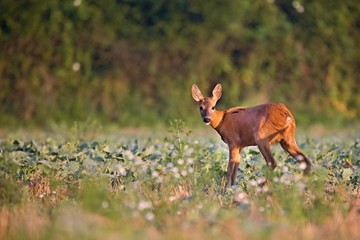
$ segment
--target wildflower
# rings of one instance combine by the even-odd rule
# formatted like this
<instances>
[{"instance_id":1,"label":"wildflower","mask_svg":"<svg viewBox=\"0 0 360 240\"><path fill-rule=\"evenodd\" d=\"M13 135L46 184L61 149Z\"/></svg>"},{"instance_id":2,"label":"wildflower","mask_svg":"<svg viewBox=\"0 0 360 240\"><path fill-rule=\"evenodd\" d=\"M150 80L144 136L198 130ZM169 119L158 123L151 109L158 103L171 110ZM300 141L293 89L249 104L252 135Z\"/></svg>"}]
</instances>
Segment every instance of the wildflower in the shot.
<instances>
[{"instance_id":1,"label":"wildflower","mask_svg":"<svg viewBox=\"0 0 360 240\"><path fill-rule=\"evenodd\" d=\"M248 204L249 202L247 198L248 197L246 193L242 192L237 192L239 193L235 193L233 197L233 201L237 203L243 203Z\"/></svg>"},{"instance_id":2,"label":"wildflower","mask_svg":"<svg viewBox=\"0 0 360 240\"><path fill-rule=\"evenodd\" d=\"M131 160L134 158L134 154L129 150L124 150L122 154L123 154L124 158Z\"/></svg>"},{"instance_id":3,"label":"wildflower","mask_svg":"<svg viewBox=\"0 0 360 240\"><path fill-rule=\"evenodd\" d=\"M290 185L291 183L291 177L289 176L283 175L282 177L281 175L280 182L285 184L286 185Z\"/></svg>"},{"instance_id":4,"label":"wildflower","mask_svg":"<svg viewBox=\"0 0 360 240\"><path fill-rule=\"evenodd\" d=\"M141 168L143 173L145 173L147 171L148 167L147 165L143 165Z\"/></svg>"},{"instance_id":5,"label":"wildflower","mask_svg":"<svg viewBox=\"0 0 360 240\"><path fill-rule=\"evenodd\" d=\"M185 177L187 175L187 171L186 170L182 170L181 173L181 175Z\"/></svg>"},{"instance_id":6,"label":"wildflower","mask_svg":"<svg viewBox=\"0 0 360 240\"><path fill-rule=\"evenodd\" d=\"M301 3L297 1L293 1L292 4L293 7L297 12L302 13L304 12L304 8L301 4Z\"/></svg>"},{"instance_id":7,"label":"wildflower","mask_svg":"<svg viewBox=\"0 0 360 240\"><path fill-rule=\"evenodd\" d=\"M138 204L138 209L139 211L143 211L143 210L152 208L152 202L150 201L145 200L141 200Z\"/></svg>"},{"instance_id":8,"label":"wildflower","mask_svg":"<svg viewBox=\"0 0 360 240\"><path fill-rule=\"evenodd\" d=\"M257 181L255 180L251 180L250 183L250 185L254 187L257 186Z\"/></svg>"},{"instance_id":9,"label":"wildflower","mask_svg":"<svg viewBox=\"0 0 360 240\"><path fill-rule=\"evenodd\" d=\"M120 164L118 164L117 167L117 173L122 176L126 176L126 172L127 173L125 168Z\"/></svg>"},{"instance_id":10,"label":"wildflower","mask_svg":"<svg viewBox=\"0 0 360 240\"><path fill-rule=\"evenodd\" d=\"M72 68L74 72L76 72L80 70L81 66L79 62L75 62L74 64L73 62ZM76 0L78 1L80 0ZM81 3L81 0L80 1Z\"/></svg>"},{"instance_id":11,"label":"wildflower","mask_svg":"<svg viewBox=\"0 0 360 240\"><path fill-rule=\"evenodd\" d=\"M188 158L186 161L188 165L195 163L193 162L195 161L191 158Z\"/></svg>"},{"instance_id":12,"label":"wildflower","mask_svg":"<svg viewBox=\"0 0 360 240\"><path fill-rule=\"evenodd\" d=\"M261 177L263 178L259 178L256 182L258 186L261 186L265 184L267 180L265 177Z\"/></svg>"},{"instance_id":13,"label":"wildflower","mask_svg":"<svg viewBox=\"0 0 360 240\"><path fill-rule=\"evenodd\" d=\"M107 201L103 201L102 203L102 207L106 209L109 207L109 203Z\"/></svg>"},{"instance_id":14,"label":"wildflower","mask_svg":"<svg viewBox=\"0 0 360 240\"><path fill-rule=\"evenodd\" d=\"M178 159L177 163L180 165L183 165L184 164L184 160L182 159Z\"/></svg>"},{"instance_id":15,"label":"wildflower","mask_svg":"<svg viewBox=\"0 0 360 240\"><path fill-rule=\"evenodd\" d=\"M297 182L296 186L298 191L301 192L304 190L305 190L306 186L306 184L302 182Z\"/></svg>"},{"instance_id":16,"label":"wildflower","mask_svg":"<svg viewBox=\"0 0 360 240\"><path fill-rule=\"evenodd\" d=\"M81 0L74 0L74 2L73 3L75 7L77 7L81 5Z\"/></svg>"},{"instance_id":17,"label":"wildflower","mask_svg":"<svg viewBox=\"0 0 360 240\"><path fill-rule=\"evenodd\" d=\"M169 199L170 202L174 201L178 198L175 196L170 196Z\"/></svg>"},{"instance_id":18,"label":"wildflower","mask_svg":"<svg viewBox=\"0 0 360 240\"><path fill-rule=\"evenodd\" d=\"M159 174L157 171L153 171L151 175L152 175L152 177L156 178L157 176L158 178Z\"/></svg>"},{"instance_id":19,"label":"wildflower","mask_svg":"<svg viewBox=\"0 0 360 240\"><path fill-rule=\"evenodd\" d=\"M287 166L283 166L282 171L283 173L287 173L289 171L289 167Z\"/></svg>"},{"instance_id":20,"label":"wildflower","mask_svg":"<svg viewBox=\"0 0 360 240\"><path fill-rule=\"evenodd\" d=\"M163 182L163 178L164 177L160 176L156 179L156 183L162 183Z\"/></svg>"},{"instance_id":21,"label":"wildflower","mask_svg":"<svg viewBox=\"0 0 360 240\"><path fill-rule=\"evenodd\" d=\"M191 155L194 151L194 149L192 148L187 148L185 151L185 155L187 156Z\"/></svg>"},{"instance_id":22,"label":"wildflower","mask_svg":"<svg viewBox=\"0 0 360 240\"><path fill-rule=\"evenodd\" d=\"M141 165L143 162L141 158L139 157L135 157L135 161L134 164L137 165Z\"/></svg>"},{"instance_id":23,"label":"wildflower","mask_svg":"<svg viewBox=\"0 0 360 240\"><path fill-rule=\"evenodd\" d=\"M155 216L154 213L150 212L148 212L145 214L145 218L147 221L151 221L154 220Z\"/></svg>"},{"instance_id":24,"label":"wildflower","mask_svg":"<svg viewBox=\"0 0 360 240\"><path fill-rule=\"evenodd\" d=\"M193 173L194 171L195 170L191 167L189 167L188 170L189 173Z\"/></svg>"}]
</instances>

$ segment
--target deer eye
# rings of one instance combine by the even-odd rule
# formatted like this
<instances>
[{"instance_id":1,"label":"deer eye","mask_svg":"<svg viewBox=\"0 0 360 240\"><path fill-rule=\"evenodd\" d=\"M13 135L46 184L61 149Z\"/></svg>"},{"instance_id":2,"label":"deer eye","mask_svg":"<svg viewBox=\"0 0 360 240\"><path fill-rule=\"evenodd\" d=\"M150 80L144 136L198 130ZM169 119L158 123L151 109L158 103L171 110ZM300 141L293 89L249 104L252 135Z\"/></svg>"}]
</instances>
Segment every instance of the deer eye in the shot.
<instances>
[{"instance_id":1,"label":"deer eye","mask_svg":"<svg viewBox=\"0 0 360 240\"><path fill-rule=\"evenodd\" d=\"M203 109L203 107L201 105L200 108L201 112Z\"/></svg>"},{"instance_id":2,"label":"deer eye","mask_svg":"<svg viewBox=\"0 0 360 240\"><path fill-rule=\"evenodd\" d=\"M213 111L215 108L215 106L213 106L212 109Z\"/></svg>"}]
</instances>

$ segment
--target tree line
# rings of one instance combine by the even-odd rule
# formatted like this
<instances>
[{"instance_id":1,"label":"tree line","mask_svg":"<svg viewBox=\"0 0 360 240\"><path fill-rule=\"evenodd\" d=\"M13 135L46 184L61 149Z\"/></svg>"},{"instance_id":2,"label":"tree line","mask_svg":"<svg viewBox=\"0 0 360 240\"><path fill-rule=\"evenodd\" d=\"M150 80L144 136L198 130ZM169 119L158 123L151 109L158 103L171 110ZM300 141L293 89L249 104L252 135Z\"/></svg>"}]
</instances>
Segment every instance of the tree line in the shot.
<instances>
[{"instance_id":1,"label":"tree line","mask_svg":"<svg viewBox=\"0 0 360 240\"><path fill-rule=\"evenodd\" d=\"M222 83L224 92L220 107L257 104L266 101L280 101L286 103L294 112L299 121L307 122L322 121L348 121L359 119L360 113L360 5L352 0L303 0L299 1L283 0L233 0L229 1L211 0L140 0L136 1L126 0L47 0L17 1L1 0L0 5L0 110L2 125L24 122L43 124L50 122L63 122L93 118L106 122L117 122L123 125L148 125L174 118L182 118L190 122L199 120L196 106L190 95L191 84L196 83L202 89L211 90L218 81Z\"/></svg>"}]
</instances>

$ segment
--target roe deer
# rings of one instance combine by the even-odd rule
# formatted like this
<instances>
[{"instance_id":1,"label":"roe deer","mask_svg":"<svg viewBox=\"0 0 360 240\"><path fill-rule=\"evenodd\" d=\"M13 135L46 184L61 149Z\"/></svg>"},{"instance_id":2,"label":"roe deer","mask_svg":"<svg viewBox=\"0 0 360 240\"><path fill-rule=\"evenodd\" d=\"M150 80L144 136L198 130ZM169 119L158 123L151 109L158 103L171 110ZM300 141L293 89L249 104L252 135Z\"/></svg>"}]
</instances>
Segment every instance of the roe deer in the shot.
<instances>
[{"instance_id":1,"label":"roe deer","mask_svg":"<svg viewBox=\"0 0 360 240\"><path fill-rule=\"evenodd\" d=\"M249 146L257 146L269 166L273 169L277 166L270 150L270 144L280 143L283 149L287 152L300 163L300 167L306 173L310 171L311 164L307 157L301 151L297 145L294 137L296 125L294 117L284 104L276 103L269 103L251 107L236 107L221 111L215 110L215 106L222 94L222 89L221 84L217 84L212 92L213 97L204 97L198 87L194 84L192 87L192 96L199 104L201 117L206 125L211 125L218 133L229 148L229 161L227 169L227 181L226 186L233 185L236 179L237 171L240 161L240 153L243 148Z\"/></svg>"}]
</instances>

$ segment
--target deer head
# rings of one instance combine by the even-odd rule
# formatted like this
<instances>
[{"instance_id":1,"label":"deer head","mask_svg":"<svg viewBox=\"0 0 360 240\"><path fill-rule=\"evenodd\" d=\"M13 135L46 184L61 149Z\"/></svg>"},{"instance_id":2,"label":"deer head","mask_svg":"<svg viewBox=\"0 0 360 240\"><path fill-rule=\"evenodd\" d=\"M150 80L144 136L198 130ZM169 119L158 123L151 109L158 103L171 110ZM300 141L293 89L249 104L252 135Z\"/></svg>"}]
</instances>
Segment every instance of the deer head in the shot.
<instances>
[{"instance_id":1,"label":"deer head","mask_svg":"<svg viewBox=\"0 0 360 240\"><path fill-rule=\"evenodd\" d=\"M215 111L215 106L217 102L221 97L222 93L222 89L221 84L217 84L213 90L212 93L212 97L206 97L204 98L199 88L194 84L192 87L192 95L193 99L199 103L200 111L201 116L205 124L208 125L211 123L213 117L216 110Z\"/></svg>"}]
</instances>

